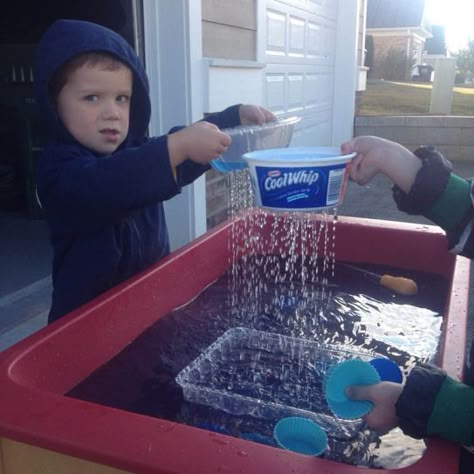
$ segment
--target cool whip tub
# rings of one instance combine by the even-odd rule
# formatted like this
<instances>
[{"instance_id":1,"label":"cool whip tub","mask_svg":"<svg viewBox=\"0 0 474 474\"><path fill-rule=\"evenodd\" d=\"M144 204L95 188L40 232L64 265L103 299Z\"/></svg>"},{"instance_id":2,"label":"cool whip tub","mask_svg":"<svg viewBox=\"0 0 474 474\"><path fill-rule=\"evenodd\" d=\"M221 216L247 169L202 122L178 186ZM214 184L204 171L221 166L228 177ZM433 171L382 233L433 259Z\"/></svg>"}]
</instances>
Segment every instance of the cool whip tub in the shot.
<instances>
[{"instance_id":1,"label":"cool whip tub","mask_svg":"<svg viewBox=\"0 0 474 474\"><path fill-rule=\"evenodd\" d=\"M251 152L243 155L249 166L255 191L258 206L274 210L289 211L293 210L304 211L312 211L337 206L342 202L348 171L348 164L356 154L341 155L339 147L295 147L293 148L281 148Z\"/></svg>"}]
</instances>

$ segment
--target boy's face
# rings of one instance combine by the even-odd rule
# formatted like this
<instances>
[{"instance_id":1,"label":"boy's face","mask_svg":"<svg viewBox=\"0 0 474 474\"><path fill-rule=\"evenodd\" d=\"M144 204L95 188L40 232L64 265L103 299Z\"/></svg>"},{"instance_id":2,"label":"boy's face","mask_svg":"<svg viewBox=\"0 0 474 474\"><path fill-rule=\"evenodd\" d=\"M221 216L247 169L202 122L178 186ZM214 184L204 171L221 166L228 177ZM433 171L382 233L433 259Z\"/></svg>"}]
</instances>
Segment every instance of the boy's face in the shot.
<instances>
[{"instance_id":1,"label":"boy's face","mask_svg":"<svg viewBox=\"0 0 474 474\"><path fill-rule=\"evenodd\" d=\"M64 125L74 138L84 146L100 154L109 154L115 151L126 138L129 130L129 122L130 102L132 91L132 74L130 69L124 66L114 70L105 69L103 65L86 63L70 74L66 83L58 95L57 102L58 114Z\"/></svg>"}]
</instances>

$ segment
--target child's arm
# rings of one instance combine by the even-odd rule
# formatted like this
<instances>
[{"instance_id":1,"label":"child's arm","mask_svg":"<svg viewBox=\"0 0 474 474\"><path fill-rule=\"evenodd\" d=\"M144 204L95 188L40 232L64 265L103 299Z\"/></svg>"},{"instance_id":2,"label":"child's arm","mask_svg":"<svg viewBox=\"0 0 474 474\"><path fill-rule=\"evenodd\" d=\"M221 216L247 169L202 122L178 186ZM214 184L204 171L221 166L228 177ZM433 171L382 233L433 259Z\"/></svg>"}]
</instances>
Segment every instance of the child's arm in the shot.
<instances>
[{"instance_id":1,"label":"child's arm","mask_svg":"<svg viewBox=\"0 0 474 474\"><path fill-rule=\"evenodd\" d=\"M347 397L354 400L358 400L371 401L373 404L373 408L368 414L364 416L364 421L373 429L382 435L399 425L399 419L396 410L396 403L403 389L403 385L391 382L381 382L371 385L360 385L347 387L346 392Z\"/></svg>"},{"instance_id":2,"label":"child's arm","mask_svg":"<svg viewBox=\"0 0 474 474\"><path fill-rule=\"evenodd\" d=\"M367 136L355 137L352 141L342 144L341 149L343 154L348 154L354 152L358 154L351 164L350 173L351 178L358 184L365 184L371 180L377 173L382 173L392 180L394 184L406 193L410 190L421 167L421 161L410 151L401 145L391 141L377 137Z\"/></svg>"},{"instance_id":3,"label":"child's arm","mask_svg":"<svg viewBox=\"0 0 474 474\"><path fill-rule=\"evenodd\" d=\"M470 258L474 257L474 234L473 230L474 208L472 202L470 182L452 173L452 166L441 154L431 147L421 147L413 152L398 144L378 137L360 136L341 146L342 153L357 152L356 157L351 165L351 176L358 184L364 184L379 173L383 173L394 182L393 196L399 209L410 214L422 214L445 230L449 241L449 248Z\"/></svg>"},{"instance_id":4,"label":"child's arm","mask_svg":"<svg viewBox=\"0 0 474 474\"><path fill-rule=\"evenodd\" d=\"M203 120L213 123L222 129L235 127L239 125L260 124L276 120L276 117L273 113L261 106L250 104L240 104L231 106L220 112L207 114Z\"/></svg>"},{"instance_id":5,"label":"child's arm","mask_svg":"<svg viewBox=\"0 0 474 474\"><path fill-rule=\"evenodd\" d=\"M421 364L412 370L408 377L405 385L386 382L365 386L352 386L347 389L347 394L350 398L358 400L370 400L374 405L373 409L364 418L369 426L381 434L385 433L395 427L400 426L404 433L418 439L428 436L438 436L459 443L469 445L474 444L474 388L456 381L449 377L442 370L428 364Z\"/></svg>"},{"instance_id":6,"label":"child's arm","mask_svg":"<svg viewBox=\"0 0 474 474\"><path fill-rule=\"evenodd\" d=\"M239 115L241 124L244 125L257 124L262 125L268 122L276 121L277 117L271 112L263 107L254 105L244 104L239 106Z\"/></svg>"},{"instance_id":7,"label":"child's arm","mask_svg":"<svg viewBox=\"0 0 474 474\"><path fill-rule=\"evenodd\" d=\"M171 164L175 168L188 159L200 164L206 164L213 159L225 152L230 143L230 137L226 134L221 132L218 127L219 123L229 122L234 126L239 124L234 122L237 118L237 112L240 124L262 124L276 119L275 115L263 107L249 104L230 107L221 113L213 114L207 120L198 122L190 126L173 133L168 136L168 146Z\"/></svg>"},{"instance_id":8,"label":"child's arm","mask_svg":"<svg viewBox=\"0 0 474 474\"><path fill-rule=\"evenodd\" d=\"M275 115L263 107L249 104L230 107L219 113L209 115L206 119L168 135L168 146L171 166L175 169L187 159L199 164L206 164L213 159L217 158L221 154L225 152L230 143L230 137L226 134L220 131L218 127L224 128L223 125L235 126L242 124L262 124L276 119Z\"/></svg>"},{"instance_id":9,"label":"child's arm","mask_svg":"<svg viewBox=\"0 0 474 474\"><path fill-rule=\"evenodd\" d=\"M168 135L168 150L171 164L174 169L176 168L187 159L189 159L200 164L206 164L224 152L230 144L230 137L226 134L220 131L216 125L205 121L202 121Z\"/></svg>"}]
</instances>

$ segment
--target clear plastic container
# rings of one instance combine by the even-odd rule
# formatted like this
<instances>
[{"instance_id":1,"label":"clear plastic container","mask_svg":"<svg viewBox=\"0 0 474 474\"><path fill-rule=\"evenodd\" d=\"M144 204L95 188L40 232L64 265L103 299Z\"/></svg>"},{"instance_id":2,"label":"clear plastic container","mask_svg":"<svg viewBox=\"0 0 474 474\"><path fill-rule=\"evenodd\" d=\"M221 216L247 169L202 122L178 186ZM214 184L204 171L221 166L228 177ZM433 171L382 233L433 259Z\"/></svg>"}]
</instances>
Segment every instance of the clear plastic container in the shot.
<instances>
[{"instance_id":1,"label":"clear plastic container","mask_svg":"<svg viewBox=\"0 0 474 474\"><path fill-rule=\"evenodd\" d=\"M211 166L215 169L221 172L227 172L247 167L247 162L242 158L243 154L253 151L274 148L283 148L289 146L293 133L294 127L301 119L298 117L294 116L289 118L281 119L261 125L245 125L222 130L230 136L232 141L226 152L217 158L211 161Z\"/></svg>"},{"instance_id":2,"label":"clear plastic container","mask_svg":"<svg viewBox=\"0 0 474 474\"><path fill-rule=\"evenodd\" d=\"M275 421L288 416L298 416L312 419L331 435L342 436L352 436L360 427L363 420L343 420L336 418L328 408L323 392L323 381L328 369L339 362L357 357L367 361L374 357L373 353L357 349L353 351L341 347L322 345L317 342L244 328L234 328L227 331L204 352L178 374L176 380L183 390L184 397L187 401L220 409L234 415L243 415Z\"/></svg>"}]
</instances>

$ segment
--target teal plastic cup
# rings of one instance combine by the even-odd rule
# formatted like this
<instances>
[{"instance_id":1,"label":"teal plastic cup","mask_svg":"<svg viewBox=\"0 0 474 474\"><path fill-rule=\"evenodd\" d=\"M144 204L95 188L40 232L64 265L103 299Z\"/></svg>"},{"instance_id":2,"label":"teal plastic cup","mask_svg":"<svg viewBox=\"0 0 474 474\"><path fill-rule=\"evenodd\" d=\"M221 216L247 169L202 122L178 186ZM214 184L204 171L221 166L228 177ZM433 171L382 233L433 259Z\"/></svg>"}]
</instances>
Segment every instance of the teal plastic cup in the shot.
<instances>
[{"instance_id":1,"label":"teal plastic cup","mask_svg":"<svg viewBox=\"0 0 474 474\"><path fill-rule=\"evenodd\" d=\"M335 416L344 419L354 419L362 417L370 411L373 407L372 401L354 400L348 398L345 391L348 386L355 385L368 385L377 383L381 381L380 377L376 369L368 362L363 361L359 359L351 359L339 363L332 367L326 375L324 386L325 397L329 407Z\"/></svg>"},{"instance_id":2,"label":"teal plastic cup","mask_svg":"<svg viewBox=\"0 0 474 474\"><path fill-rule=\"evenodd\" d=\"M327 436L323 429L316 423L309 419L301 417L287 417L278 421L274 428L274 438L279 446L287 450L310 456L319 456L324 452L327 446Z\"/></svg>"}]
</instances>

